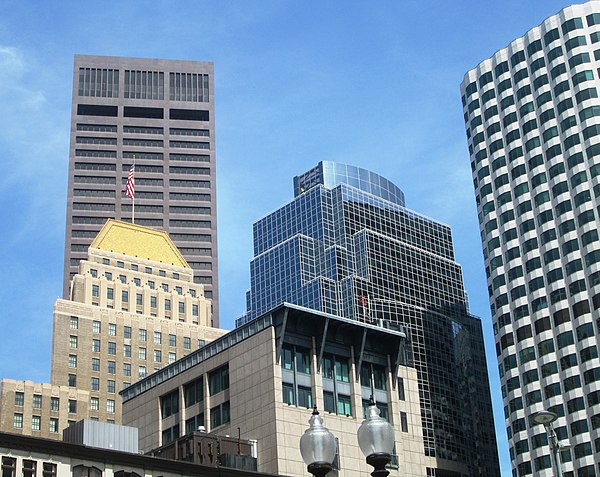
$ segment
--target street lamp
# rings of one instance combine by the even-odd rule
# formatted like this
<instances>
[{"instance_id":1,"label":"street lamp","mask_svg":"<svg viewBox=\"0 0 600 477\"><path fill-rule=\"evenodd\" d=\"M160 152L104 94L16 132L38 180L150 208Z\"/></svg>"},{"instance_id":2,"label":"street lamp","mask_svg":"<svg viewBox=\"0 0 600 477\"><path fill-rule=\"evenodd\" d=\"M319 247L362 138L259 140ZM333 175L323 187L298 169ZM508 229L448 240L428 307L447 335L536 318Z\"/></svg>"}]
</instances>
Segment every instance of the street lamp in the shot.
<instances>
[{"instance_id":1,"label":"street lamp","mask_svg":"<svg viewBox=\"0 0 600 477\"><path fill-rule=\"evenodd\" d=\"M316 403L313 408L312 416L309 420L310 427L305 431L300 440L300 450L303 460L307 465L308 471L316 477L323 477L333 468L332 464L335 458L336 450L336 441L334 436L323 424L323 420L318 413Z\"/></svg>"},{"instance_id":2,"label":"street lamp","mask_svg":"<svg viewBox=\"0 0 600 477\"><path fill-rule=\"evenodd\" d=\"M372 394L367 411L367 417L362 423L358 430L357 435L359 446L366 458L367 463L372 466L375 470L370 474L374 477L387 477L389 471L385 468L391 461L394 446L395 438L393 427L385 419L380 416L380 411L375 404Z\"/></svg>"},{"instance_id":3,"label":"street lamp","mask_svg":"<svg viewBox=\"0 0 600 477\"><path fill-rule=\"evenodd\" d=\"M544 425L547 436L549 441L552 454L552 461L553 467L555 467L556 477L562 477L562 473L561 464L559 458L559 451L561 447L557 436L552 424L558 419L558 415L555 413L550 411L542 410L532 415L531 418L534 423Z\"/></svg>"}]
</instances>

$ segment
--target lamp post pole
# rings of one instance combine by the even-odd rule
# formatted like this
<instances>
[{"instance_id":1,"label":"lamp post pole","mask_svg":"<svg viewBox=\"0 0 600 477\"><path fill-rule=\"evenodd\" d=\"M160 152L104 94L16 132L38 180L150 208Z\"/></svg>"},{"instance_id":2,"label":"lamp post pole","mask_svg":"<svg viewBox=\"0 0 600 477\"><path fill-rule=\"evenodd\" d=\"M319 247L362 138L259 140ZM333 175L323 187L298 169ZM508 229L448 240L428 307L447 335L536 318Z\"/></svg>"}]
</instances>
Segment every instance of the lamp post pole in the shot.
<instances>
[{"instance_id":1,"label":"lamp post pole","mask_svg":"<svg viewBox=\"0 0 600 477\"><path fill-rule=\"evenodd\" d=\"M553 427L553 423L558 419L558 415L554 412L542 410L536 413L532 417L532 421L537 424L542 424L544 427L549 441L552 457L551 455L553 469L556 477L562 477L562 471L559 453L560 447L557 435Z\"/></svg>"}]
</instances>

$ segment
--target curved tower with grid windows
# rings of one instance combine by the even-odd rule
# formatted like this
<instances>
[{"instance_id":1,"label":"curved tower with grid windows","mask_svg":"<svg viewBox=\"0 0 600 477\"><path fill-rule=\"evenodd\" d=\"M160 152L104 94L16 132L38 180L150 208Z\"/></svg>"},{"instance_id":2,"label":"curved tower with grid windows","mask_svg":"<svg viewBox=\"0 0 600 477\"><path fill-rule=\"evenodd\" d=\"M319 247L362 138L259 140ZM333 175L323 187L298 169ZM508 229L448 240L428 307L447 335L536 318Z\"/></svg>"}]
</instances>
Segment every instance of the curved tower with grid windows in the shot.
<instances>
[{"instance_id":1,"label":"curved tower with grid windows","mask_svg":"<svg viewBox=\"0 0 600 477\"><path fill-rule=\"evenodd\" d=\"M531 415L542 410L554 411L559 417L554 425L558 439L571 447L562 451L562 467L571 475L596 475L600 458L600 361L598 357L598 325L600 302L600 250L598 205L600 194L600 2L594 1L563 9L466 73L461 90L491 304L507 426L514 475L553 475L551 449L543 426L531 422Z\"/></svg>"}]
</instances>

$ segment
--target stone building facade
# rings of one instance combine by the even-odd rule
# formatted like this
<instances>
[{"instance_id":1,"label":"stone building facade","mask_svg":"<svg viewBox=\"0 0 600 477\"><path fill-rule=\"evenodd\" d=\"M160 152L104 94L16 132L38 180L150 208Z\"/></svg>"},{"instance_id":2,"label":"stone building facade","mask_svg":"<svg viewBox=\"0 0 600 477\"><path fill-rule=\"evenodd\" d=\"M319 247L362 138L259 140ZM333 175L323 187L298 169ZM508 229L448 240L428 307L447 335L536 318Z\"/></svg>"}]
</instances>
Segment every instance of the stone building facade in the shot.
<instances>
[{"instance_id":1,"label":"stone building facade","mask_svg":"<svg viewBox=\"0 0 600 477\"><path fill-rule=\"evenodd\" d=\"M131 386L123 391L123 423L139 428L140 450L147 451L163 445L199 426L221 435L237 435L238 429L242 438L256 440L258 448L258 471L288 475L306 475L306 468L299 453L299 439L308 425L312 406L316 403L328 427L338 440L337 466L343 475L358 476L370 471L359 449L356 435L369 397L373 393L383 414L394 427L396 437L395 458L391 475L424 476L428 465L433 467L436 459L424 456L418 384L415 369L408 363L405 336L399 332L287 304L240 327L203 348ZM330 411L325 411L326 403L334 403Z\"/></svg>"}]
</instances>

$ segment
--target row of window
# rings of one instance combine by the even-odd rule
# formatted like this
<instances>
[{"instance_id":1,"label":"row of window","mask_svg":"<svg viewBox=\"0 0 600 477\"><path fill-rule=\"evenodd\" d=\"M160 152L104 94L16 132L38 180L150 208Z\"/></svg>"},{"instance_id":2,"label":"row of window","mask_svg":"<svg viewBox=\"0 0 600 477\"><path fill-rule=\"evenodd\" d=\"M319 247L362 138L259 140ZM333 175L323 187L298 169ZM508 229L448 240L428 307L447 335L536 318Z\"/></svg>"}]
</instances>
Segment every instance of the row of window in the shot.
<instances>
[{"instance_id":1,"label":"row of window","mask_svg":"<svg viewBox=\"0 0 600 477\"><path fill-rule=\"evenodd\" d=\"M38 461L27 459L23 459L21 463L23 477L36 477L38 474L38 468L40 468L42 473L42 477L57 477L57 464L50 462L42 462L40 467ZM3 456L2 455L1 466L2 477L17 477L17 459L13 457ZM74 475L82 475L84 474L72 474Z\"/></svg>"},{"instance_id":2,"label":"row of window","mask_svg":"<svg viewBox=\"0 0 600 477\"><path fill-rule=\"evenodd\" d=\"M508 61L504 61L495 66L494 70L494 74L496 78L509 71L509 64L513 68L526 60L525 51L521 50L513 53ZM577 17L565 21L561 26L562 34L566 35L572 31L584 28L582 18ZM554 28L544 34L543 40L546 48L560 38L560 33L558 28ZM531 57L536 53L543 49L541 38L530 42L527 46L527 56ZM565 41L565 46L568 51L578 46L585 45L585 37L575 37ZM493 81L492 72L486 72L478 80L480 90L487 84ZM586 17L587 23L590 27L599 23L599 14L591 14ZM473 94L477 91L477 85L474 81L465 87L465 92L467 97ZM532 67L533 72L538 68Z\"/></svg>"},{"instance_id":3,"label":"row of window","mask_svg":"<svg viewBox=\"0 0 600 477\"><path fill-rule=\"evenodd\" d=\"M208 382L209 394L213 396L229 388L229 365L224 365L208 373ZM201 377L193 381L184 385L184 393L185 407L188 407L199 402L203 401L204 397L203 382L203 378ZM166 395L160 397L161 415L163 419L179 412L179 390L176 390Z\"/></svg>"},{"instance_id":4,"label":"row of window","mask_svg":"<svg viewBox=\"0 0 600 477\"><path fill-rule=\"evenodd\" d=\"M141 282L141 278L133 277L131 281L134 285L138 287L142 286ZM153 290L156 289L156 283L152 280L148 280L146 283L149 289ZM105 271L103 275L108 281L113 281L113 276L112 272ZM172 289L179 295L184 295L183 287L179 286L176 286ZM169 292L170 288L169 284L163 282L160 287L164 292ZM119 275L118 280L123 284L127 284L127 275ZM98 278L98 270L90 268L89 273L94 278ZM196 289L190 288L186 291L193 297L196 297L197 294ZM149 267L145 267L145 273L152 273L152 269ZM179 277L178 273L176 277Z\"/></svg>"},{"instance_id":5,"label":"row of window","mask_svg":"<svg viewBox=\"0 0 600 477\"><path fill-rule=\"evenodd\" d=\"M79 318L76 316L70 316L70 329L77 330L79 329ZM101 322L93 319L92 324L92 331L95 335L101 333ZM132 339L132 327L125 325L123 327L123 335L124 339ZM153 331L153 342L156 344L162 344L162 339L163 333L159 331ZM108 335L117 337L117 325L113 323L108 323ZM145 342L147 341L147 330L142 328L138 329L138 340ZM173 347L177 346L177 335L173 334L168 334L168 344ZM183 347L187 350L191 349L191 338L187 336L183 336ZM198 348L202 347L206 344L204 340L198 339ZM70 335L70 341L74 337L75 345L77 340L76 336ZM98 342L98 351L100 347ZM69 347L77 347L77 345Z\"/></svg>"}]
</instances>

